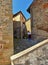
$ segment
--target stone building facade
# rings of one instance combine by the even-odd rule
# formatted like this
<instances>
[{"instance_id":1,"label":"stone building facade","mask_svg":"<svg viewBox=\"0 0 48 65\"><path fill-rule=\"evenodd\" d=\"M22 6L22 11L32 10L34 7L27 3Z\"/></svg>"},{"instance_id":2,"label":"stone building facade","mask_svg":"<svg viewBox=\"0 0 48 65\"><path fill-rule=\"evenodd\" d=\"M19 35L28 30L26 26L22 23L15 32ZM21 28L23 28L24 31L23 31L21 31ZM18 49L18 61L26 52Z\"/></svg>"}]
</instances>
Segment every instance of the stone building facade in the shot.
<instances>
[{"instance_id":1,"label":"stone building facade","mask_svg":"<svg viewBox=\"0 0 48 65\"><path fill-rule=\"evenodd\" d=\"M26 34L26 26L25 25L26 19L22 13L21 11L13 15L13 24L14 36L18 39L23 39L23 36L25 32ZM24 33L23 32L24 29Z\"/></svg>"},{"instance_id":2,"label":"stone building facade","mask_svg":"<svg viewBox=\"0 0 48 65\"><path fill-rule=\"evenodd\" d=\"M32 39L37 40L45 39L48 38L48 0L33 0L33 2L30 7L30 11L32 24Z\"/></svg>"},{"instance_id":3,"label":"stone building facade","mask_svg":"<svg viewBox=\"0 0 48 65\"><path fill-rule=\"evenodd\" d=\"M13 27L12 14L12 0L0 0L0 65L10 65L10 57L13 53Z\"/></svg>"}]
</instances>

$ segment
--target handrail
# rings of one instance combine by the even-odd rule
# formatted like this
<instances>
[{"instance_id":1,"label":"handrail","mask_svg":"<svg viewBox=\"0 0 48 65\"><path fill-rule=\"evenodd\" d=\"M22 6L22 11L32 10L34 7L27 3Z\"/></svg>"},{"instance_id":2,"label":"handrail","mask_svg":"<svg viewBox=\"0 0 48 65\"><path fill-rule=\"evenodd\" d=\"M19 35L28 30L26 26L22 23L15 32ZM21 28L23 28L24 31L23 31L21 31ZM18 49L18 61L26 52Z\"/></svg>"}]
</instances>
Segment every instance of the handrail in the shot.
<instances>
[{"instance_id":1,"label":"handrail","mask_svg":"<svg viewBox=\"0 0 48 65\"><path fill-rule=\"evenodd\" d=\"M11 61L12 61L28 53L41 46L45 44L48 44L48 39L47 39L43 41L38 43L38 44L35 45L21 52L14 55L10 57Z\"/></svg>"}]
</instances>

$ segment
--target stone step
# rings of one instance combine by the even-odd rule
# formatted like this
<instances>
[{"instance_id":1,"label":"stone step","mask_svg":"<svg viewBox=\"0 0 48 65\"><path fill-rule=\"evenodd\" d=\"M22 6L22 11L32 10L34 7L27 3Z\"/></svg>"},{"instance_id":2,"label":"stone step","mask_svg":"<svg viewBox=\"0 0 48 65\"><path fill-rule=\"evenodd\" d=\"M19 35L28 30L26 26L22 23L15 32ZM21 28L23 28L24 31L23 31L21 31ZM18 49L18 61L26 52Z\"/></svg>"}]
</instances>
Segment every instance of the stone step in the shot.
<instances>
[{"instance_id":1,"label":"stone step","mask_svg":"<svg viewBox=\"0 0 48 65\"><path fill-rule=\"evenodd\" d=\"M14 42L14 47L15 53L17 53L26 49L38 43L36 42L38 41L36 41L29 39L21 39L23 40L19 39L20 40L15 39Z\"/></svg>"}]
</instances>

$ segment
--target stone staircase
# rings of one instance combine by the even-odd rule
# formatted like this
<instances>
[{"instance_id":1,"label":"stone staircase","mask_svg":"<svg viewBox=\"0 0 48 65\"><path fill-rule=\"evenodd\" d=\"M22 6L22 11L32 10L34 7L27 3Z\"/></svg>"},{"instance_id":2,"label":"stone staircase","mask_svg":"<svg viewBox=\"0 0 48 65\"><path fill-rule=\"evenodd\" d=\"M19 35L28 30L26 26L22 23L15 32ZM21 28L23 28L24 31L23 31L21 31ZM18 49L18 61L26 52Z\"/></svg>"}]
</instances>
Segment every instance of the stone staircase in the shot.
<instances>
[{"instance_id":1,"label":"stone staircase","mask_svg":"<svg viewBox=\"0 0 48 65\"><path fill-rule=\"evenodd\" d=\"M18 40L15 39L14 46L14 48L15 52L14 50L15 54L28 48L34 45L36 43L34 41L26 39L24 39L20 40L22 39Z\"/></svg>"},{"instance_id":2,"label":"stone staircase","mask_svg":"<svg viewBox=\"0 0 48 65\"><path fill-rule=\"evenodd\" d=\"M43 42L40 42L37 44L27 49L16 54L10 57L11 61L11 65L48 65L48 39L45 40L41 41Z\"/></svg>"},{"instance_id":3,"label":"stone staircase","mask_svg":"<svg viewBox=\"0 0 48 65\"><path fill-rule=\"evenodd\" d=\"M20 40L14 39L14 52L15 54L20 52L21 51L22 51L34 45L35 45L41 41L43 41L43 39L39 40L26 39L18 39Z\"/></svg>"}]
</instances>

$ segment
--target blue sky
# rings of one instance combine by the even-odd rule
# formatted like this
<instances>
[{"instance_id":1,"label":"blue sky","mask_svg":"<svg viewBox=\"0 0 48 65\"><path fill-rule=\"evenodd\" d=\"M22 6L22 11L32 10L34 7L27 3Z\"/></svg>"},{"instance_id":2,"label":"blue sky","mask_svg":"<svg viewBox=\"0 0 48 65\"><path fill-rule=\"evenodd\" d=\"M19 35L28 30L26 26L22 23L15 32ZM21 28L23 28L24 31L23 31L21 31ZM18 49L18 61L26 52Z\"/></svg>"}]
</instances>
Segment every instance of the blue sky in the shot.
<instances>
[{"instance_id":1,"label":"blue sky","mask_svg":"<svg viewBox=\"0 0 48 65\"><path fill-rule=\"evenodd\" d=\"M33 0L12 0L13 9L12 13L13 11L13 14L15 14L19 12L19 11L23 11L22 12L26 18L26 19L30 18L30 15L27 11L28 7L29 7Z\"/></svg>"}]
</instances>

